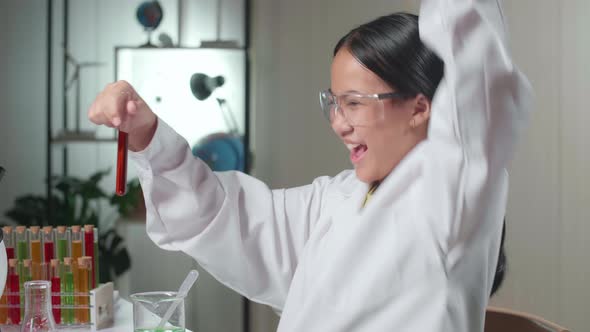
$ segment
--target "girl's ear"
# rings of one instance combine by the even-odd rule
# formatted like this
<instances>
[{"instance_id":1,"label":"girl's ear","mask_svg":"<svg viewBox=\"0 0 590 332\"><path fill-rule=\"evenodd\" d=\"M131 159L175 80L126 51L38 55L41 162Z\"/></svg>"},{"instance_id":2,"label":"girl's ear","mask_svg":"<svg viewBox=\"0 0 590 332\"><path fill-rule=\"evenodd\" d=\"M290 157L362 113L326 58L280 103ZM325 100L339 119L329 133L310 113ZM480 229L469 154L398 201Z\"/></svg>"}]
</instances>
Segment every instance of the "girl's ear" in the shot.
<instances>
[{"instance_id":1,"label":"girl's ear","mask_svg":"<svg viewBox=\"0 0 590 332\"><path fill-rule=\"evenodd\" d=\"M428 98L422 94L418 94L414 99L413 111L412 116L410 121L410 125L413 129L421 126L427 124L429 120L431 112L431 103Z\"/></svg>"}]
</instances>

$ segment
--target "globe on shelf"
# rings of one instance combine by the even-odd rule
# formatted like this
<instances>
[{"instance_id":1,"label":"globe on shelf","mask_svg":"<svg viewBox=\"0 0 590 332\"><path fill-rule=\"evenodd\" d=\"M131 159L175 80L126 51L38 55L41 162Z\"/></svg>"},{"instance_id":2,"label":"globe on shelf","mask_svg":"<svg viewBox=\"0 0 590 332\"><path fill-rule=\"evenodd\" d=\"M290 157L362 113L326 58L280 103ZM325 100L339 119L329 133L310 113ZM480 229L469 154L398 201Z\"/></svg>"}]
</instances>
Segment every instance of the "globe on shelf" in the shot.
<instances>
[{"instance_id":1,"label":"globe on shelf","mask_svg":"<svg viewBox=\"0 0 590 332\"><path fill-rule=\"evenodd\" d=\"M245 156L244 145L241 137L226 133L215 133L207 136L193 146L192 151L193 155L199 158L209 165L210 168L214 171L231 171L229 170L245 171Z\"/></svg>"},{"instance_id":2,"label":"globe on shelf","mask_svg":"<svg viewBox=\"0 0 590 332\"><path fill-rule=\"evenodd\" d=\"M160 24L163 18L163 11L161 6L158 1L146 1L141 3L137 9L136 14L137 19L144 28L148 35L148 39L147 43L142 46L146 47L153 47L153 44L151 44L151 32L157 28Z\"/></svg>"}]
</instances>

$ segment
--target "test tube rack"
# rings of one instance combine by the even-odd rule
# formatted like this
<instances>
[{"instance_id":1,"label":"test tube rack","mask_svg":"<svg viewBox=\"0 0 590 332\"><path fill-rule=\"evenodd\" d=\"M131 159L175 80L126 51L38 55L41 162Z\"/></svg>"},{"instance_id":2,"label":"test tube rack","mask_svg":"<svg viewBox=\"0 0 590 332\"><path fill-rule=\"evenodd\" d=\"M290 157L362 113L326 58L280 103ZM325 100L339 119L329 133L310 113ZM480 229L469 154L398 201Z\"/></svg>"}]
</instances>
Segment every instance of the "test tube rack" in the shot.
<instances>
[{"instance_id":1,"label":"test tube rack","mask_svg":"<svg viewBox=\"0 0 590 332\"><path fill-rule=\"evenodd\" d=\"M43 228L18 226L14 228L7 226L2 229L9 265L6 285L0 300L0 326L20 325L23 316L25 305L24 282L32 280L46 280L52 282L51 300L53 315L59 327L83 327L92 331L113 325L113 283L99 285L98 262L98 229L92 225L68 227L62 226L55 228L48 226Z\"/></svg>"}]
</instances>

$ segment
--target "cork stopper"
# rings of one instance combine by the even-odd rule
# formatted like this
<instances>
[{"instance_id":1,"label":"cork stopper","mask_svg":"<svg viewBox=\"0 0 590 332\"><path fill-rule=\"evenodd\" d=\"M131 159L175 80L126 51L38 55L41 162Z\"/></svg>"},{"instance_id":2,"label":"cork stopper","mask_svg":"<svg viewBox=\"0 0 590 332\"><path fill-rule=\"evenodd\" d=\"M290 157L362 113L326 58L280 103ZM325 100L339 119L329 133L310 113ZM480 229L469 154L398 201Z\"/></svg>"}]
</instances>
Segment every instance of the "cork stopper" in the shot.
<instances>
[{"instance_id":1,"label":"cork stopper","mask_svg":"<svg viewBox=\"0 0 590 332\"><path fill-rule=\"evenodd\" d=\"M91 264L91 257L88 256L78 257L78 266L81 268L90 268Z\"/></svg>"},{"instance_id":2,"label":"cork stopper","mask_svg":"<svg viewBox=\"0 0 590 332\"><path fill-rule=\"evenodd\" d=\"M71 231L75 233L80 232L81 228L82 227L78 225L75 225L71 226Z\"/></svg>"},{"instance_id":3,"label":"cork stopper","mask_svg":"<svg viewBox=\"0 0 590 332\"><path fill-rule=\"evenodd\" d=\"M4 226L2 229L5 234L11 234L12 232L12 227L10 226Z\"/></svg>"},{"instance_id":4,"label":"cork stopper","mask_svg":"<svg viewBox=\"0 0 590 332\"><path fill-rule=\"evenodd\" d=\"M59 259L51 259L50 264L51 268L54 268L59 267Z\"/></svg>"},{"instance_id":5,"label":"cork stopper","mask_svg":"<svg viewBox=\"0 0 590 332\"><path fill-rule=\"evenodd\" d=\"M15 269L18 263L18 259L9 259L9 267L14 267Z\"/></svg>"},{"instance_id":6,"label":"cork stopper","mask_svg":"<svg viewBox=\"0 0 590 332\"><path fill-rule=\"evenodd\" d=\"M24 259L23 262L23 266L26 268L30 268L31 264L31 259Z\"/></svg>"},{"instance_id":7,"label":"cork stopper","mask_svg":"<svg viewBox=\"0 0 590 332\"><path fill-rule=\"evenodd\" d=\"M94 226L92 225L84 225L84 231L87 233L92 233L94 229Z\"/></svg>"},{"instance_id":8,"label":"cork stopper","mask_svg":"<svg viewBox=\"0 0 590 332\"><path fill-rule=\"evenodd\" d=\"M31 225L30 230L33 234L35 234L39 233L40 229L40 227L38 226L32 226Z\"/></svg>"},{"instance_id":9,"label":"cork stopper","mask_svg":"<svg viewBox=\"0 0 590 332\"><path fill-rule=\"evenodd\" d=\"M45 226L44 228L43 226L43 231L45 234L49 234L53 231L53 227L51 226Z\"/></svg>"},{"instance_id":10,"label":"cork stopper","mask_svg":"<svg viewBox=\"0 0 590 332\"><path fill-rule=\"evenodd\" d=\"M16 232L20 234L25 233L26 229L26 226L17 226L16 228Z\"/></svg>"},{"instance_id":11,"label":"cork stopper","mask_svg":"<svg viewBox=\"0 0 590 332\"><path fill-rule=\"evenodd\" d=\"M72 265L72 258L70 257L65 257L64 260L64 265L68 265L68 266Z\"/></svg>"},{"instance_id":12,"label":"cork stopper","mask_svg":"<svg viewBox=\"0 0 590 332\"><path fill-rule=\"evenodd\" d=\"M58 226L57 229L58 233L65 233L67 229L67 227L65 226Z\"/></svg>"}]
</instances>

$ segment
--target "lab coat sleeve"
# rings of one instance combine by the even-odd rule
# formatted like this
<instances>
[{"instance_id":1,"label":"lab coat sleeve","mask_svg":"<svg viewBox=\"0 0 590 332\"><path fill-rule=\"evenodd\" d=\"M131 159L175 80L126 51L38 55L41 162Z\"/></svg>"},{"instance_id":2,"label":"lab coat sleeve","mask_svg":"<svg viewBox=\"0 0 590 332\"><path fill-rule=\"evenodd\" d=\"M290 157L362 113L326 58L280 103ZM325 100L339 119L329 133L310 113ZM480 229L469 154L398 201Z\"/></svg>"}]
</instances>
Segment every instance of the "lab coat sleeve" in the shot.
<instances>
[{"instance_id":1,"label":"lab coat sleeve","mask_svg":"<svg viewBox=\"0 0 590 332\"><path fill-rule=\"evenodd\" d=\"M472 163L483 162L485 166L495 169L504 169L512 157L517 136L526 122L530 107L531 89L527 80L514 65L509 52L505 23L500 1L496 0L422 0L419 26L421 39L446 63L443 83L446 93L444 100L445 105L437 105L436 97L432 112L439 112L443 114L433 114L429 136L435 139L460 145L467 160Z\"/></svg>"},{"instance_id":2,"label":"lab coat sleeve","mask_svg":"<svg viewBox=\"0 0 590 332\"><path fill-rule=\"evenodd\" d=\"M420 38L444 61L445 69L443 79L434 97L428 135L431 146L426 184L433 185L425 189L425 196L429 194L430 228L438 243L444 264L443 276L446 284L439 285L441 291L434 290L431 305L442 303L432 311L438 310L440 321L435 320L440 331L481 331L485 309L493 276L503 218L506 210L507 186L506 170L513 156L518 139L527 122L531 108L532 90L526 78L516 67L509 52L505 21L500 2L496 0L423 0L419 20Z\"/></svg>"},{"instance_id":3,"label":"lab coat sleeve","mask_svg":"<svg viewBox=\"0 0 590 332\"><path fill-rule=\"evenodd\" d=\"M449 203L449 208L455 213L445 225L449 234L445 234L449 249L476 232L481 225L483 211L490 209L495 196L492 188L506 178L506 169L513 155L517 139L528 119L532 94L530 86L524 75L516 68L509 53L506 29L501 4L496 0L423 0L419 23L421 40L445 61L444 77L434 97L428 139L436 146L437 160L445 162L456 156L462 162L445 164L459 168L460 177L448 184L452 191L448 197L455 197L456 201ZM442 167L436 175L445 178L456 171Z\"/></svg>"},{"instance_id":4,"label":"lab coat sleeve","mask_svg":"<svg viewBox=\"0 0 590 332\"><path fill-rule=\"evenodd\" d=\"M279 310L283 306L291 280L298 262L298 257L319 214L327 178L318 178L310 186L272 191L261 181L240 172L212 172L206 164L193 156L186 141L159 118L155 135L147 148L139 153L130 152L130 158L135 162L144 194L147 211L147 233L156 244L165 250L180 250L193 257L204 268L222 283L255 301L267 304Z\"/></svg>"}]
</instances>

